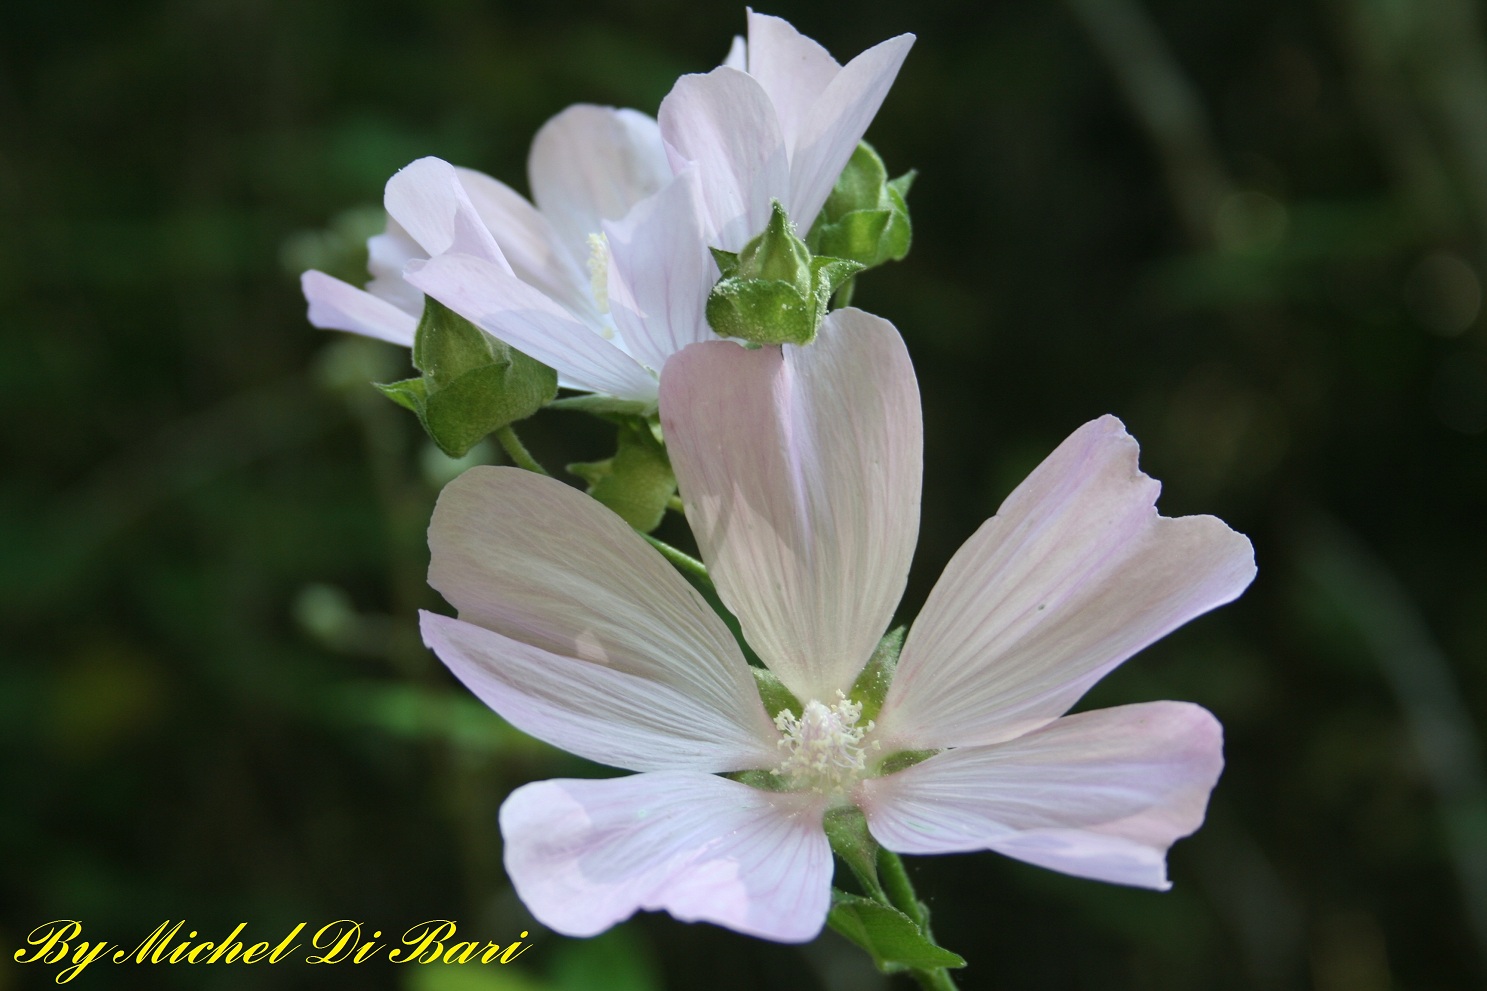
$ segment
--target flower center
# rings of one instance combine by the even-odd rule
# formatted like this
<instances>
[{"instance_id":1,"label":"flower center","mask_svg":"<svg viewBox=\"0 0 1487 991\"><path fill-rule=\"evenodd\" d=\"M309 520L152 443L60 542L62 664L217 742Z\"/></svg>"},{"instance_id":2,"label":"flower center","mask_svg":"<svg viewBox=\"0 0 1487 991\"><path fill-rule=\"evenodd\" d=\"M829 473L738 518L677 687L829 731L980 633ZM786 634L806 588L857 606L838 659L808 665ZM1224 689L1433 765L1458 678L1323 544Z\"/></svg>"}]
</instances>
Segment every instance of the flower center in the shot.
<instances>
[{"instance_id":1,"label":"flower center","mask_svg":"<svg viewBox=\"0 0 1487 991\"><path fill-rule=\"evenodd\" d=\"M591 282L591 293L601 313L610 313L607 282L609 259L609 247L606 235L601 232L588 234L587 241L589 249L587 264Z\"/></svg>"},{"instance_id":2,"label":"flower center","mask_svg":"<svg viewBox=\"0 0 1487 991\"><path fill-rule=\"evenodd\" d=\"M775 772L792 788L833 795L843 794L862 776L866 768L864 737L875 725L871 720L864 726L857 725L862 709L861 704L847 699L843 693L837 692L839 701L829 706L813 699L804 705L801 716L797 717L787 709L776 715L775 724L784 736L777 744L787 754Z\"/></svg>"}]
</instances>

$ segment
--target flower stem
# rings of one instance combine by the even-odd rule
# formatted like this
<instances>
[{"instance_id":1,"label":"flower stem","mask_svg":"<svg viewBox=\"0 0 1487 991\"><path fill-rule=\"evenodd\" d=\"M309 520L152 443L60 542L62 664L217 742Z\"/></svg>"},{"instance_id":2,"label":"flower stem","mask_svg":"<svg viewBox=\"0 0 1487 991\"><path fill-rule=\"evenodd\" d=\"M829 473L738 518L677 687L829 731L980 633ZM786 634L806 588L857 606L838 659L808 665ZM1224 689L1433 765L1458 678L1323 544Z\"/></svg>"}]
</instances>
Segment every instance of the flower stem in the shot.
<instances>
[{"instance_id":1,"label":"flower stem","mask_svg":"<svg viewBox=\"0 0 1487 991\"><path fill-rule=\"evenodd\" d=\"M540 463L535 460L520 440L510 425L495 430L494 435L511 460L514 465L537 474L546 475L551 475Z\"/></svg>"},{"instance_id":2,"label":"flower stem","mask_svg":"<svg viewBox=\"0 0 1487 991\"><path fill-rule=\"evenodd\" d=\"M890 902L912 920L931 943L934 939L929 924L929 914L926 906L918 899L902 859L894 852L880 848L878 854L879 877ZM957 985L946 967L938 967L930 969L911 969L909 973L925 991L956 991Z\"/></svg>"},{"instance_id":3,"label":"flower stem","mask_svg":"<svg viewBox=\"0 0 1487 991\"><path fill-rule=\"evenodd\" d=\"M648 534L640 534L648 542L685 575L698 590L716 597L716 590L705 565L700 561L670 545L663 542Z\"/></svg>"}]
</instances>

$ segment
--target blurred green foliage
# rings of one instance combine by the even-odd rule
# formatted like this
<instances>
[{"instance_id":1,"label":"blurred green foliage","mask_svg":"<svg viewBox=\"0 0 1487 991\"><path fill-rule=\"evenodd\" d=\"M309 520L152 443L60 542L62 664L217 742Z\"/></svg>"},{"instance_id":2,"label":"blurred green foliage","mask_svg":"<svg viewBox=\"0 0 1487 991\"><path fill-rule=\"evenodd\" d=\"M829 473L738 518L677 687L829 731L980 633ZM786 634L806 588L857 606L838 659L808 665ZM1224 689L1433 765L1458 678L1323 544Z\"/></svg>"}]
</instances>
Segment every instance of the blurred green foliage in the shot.
<instances>
[{"instance_id":1,"label":"blurred green foliage","mask_svg":"<svg viewBox=\"0 0 1487 991\"><path fill-rule=\"evenodd\" d=\"M0 7L0 364L8 373L0 404L0 612L6 631L0 690L1 989L50 985L51 972L9 963L31 926L59 917L83 919L89 935L133 944L166 918L223 933L241 920L266 935L353 916L388 930L449 917L474 937L507 941L530 929L532 949L502 972L340 966L92 968L86 987L480 989L886 987L859 952L832 936L801 949L649 916L588 944L542 933L511 893L502 870L495 810L511 788L538 777L607 773L523 738L470 698L418 643L416 609L443 607L424 583L424 532L437 487L454 470L369 383L409 375L406 353L308 328L294 276L312 262L354 279L386 177L417 156L436 154L523 187L525 146L544 119L576 100L654 109L676 75L714 65L743 23L743 8L647 0L572 8L463 0L417 3L257 0L85 1ZM901 327L921 377L928 439L923 537L901 619L911 619L948 557L1031 466L1081 421L1115 411L1142 442L1167 513L1214 512L1256 540L1261 577L1243 600L1145 652L1098 687L1084 705L1179 697L1208 705L1227 725L1229 764L1204 830L1175 849L1167 895L1100 886L983 855L910 862L944 944L968 952L965 989L1466 988L1487 980L1487 836L1480 749L1487 712L1487 336L1480 308L1487 247L1487 54L1481 8L1467 1L1109 0L863 3L851 9L787 1L771 7L843 58L902 30L920 38L868 138L897 169L915 167L913 254L860 280L855 300ZM523 438L549 466L608 457L613 437L581 416L553 409L524 426Z\"/></svg>"}]
</instances>

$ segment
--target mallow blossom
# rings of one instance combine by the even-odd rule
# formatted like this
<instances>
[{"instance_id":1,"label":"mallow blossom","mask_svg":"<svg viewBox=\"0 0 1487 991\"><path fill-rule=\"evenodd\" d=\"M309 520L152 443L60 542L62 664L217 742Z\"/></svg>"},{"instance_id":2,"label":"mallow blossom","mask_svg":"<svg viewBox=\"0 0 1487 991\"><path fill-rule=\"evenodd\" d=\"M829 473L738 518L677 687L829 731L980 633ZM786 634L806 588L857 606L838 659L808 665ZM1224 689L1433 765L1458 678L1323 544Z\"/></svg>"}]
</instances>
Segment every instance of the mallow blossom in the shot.
<instances>
[{"instance_id":1,"label":"mallow blossom","mask_svg":"<svg viewBox=\"0 0 1487 991\"><path fill-rule=\"evenodd\" d=\"M386 195L389 229L369 243L372 281L365 292L313 270L302 278L312 324L409 344L426 293L492 335L554 368L566 387L648 404L656 400L660 370L671 355L691 343L715 338L705 316L707 294L720 275L708 247L739 250L769 219L771 200L779 200L802 231L809 227L891 86L912 39L905 34L866 51L844 67L782 19L749 13L749 42L737 40L726 64L710 74L683 76L661 106L661 124L635 111L585 106L570 108L539 131L528 164L535 207L495 179L430 158L416 161L389 180Z\"/></svg>"},{"instance_id":2,"label":"mallow blossom","mask_svg":"<svg viewBox=\"0 0 1487 991\"><path fill-rule=\"evenodd\" d=\"M697 168L710 244L736 252L769 221L772 200L779 200L803 236L809 229L891 87L915 37L904 34L875 45L842 67L823 47L780 18L750 12L747 19L748 41L737 38L724 64L710 73L681 76L657 112L661 134L674 169Z\"/></svg>"},{"instance_id":3,"label":"mallow blossom","mask_svg":"<svg viewBox=\"0 0 1487 991\"><path fill-rule=\"evenodd\" d=\"M741 648L699 593L618 516L564 483L511 468L474 468L444 489L432 520L430 581L458 611L458 618L423 613L423 639L471 690L519 729L590 760L642 773L604 780L549 780L517 788L500 809L507 870L521 899L541 922L566 935L594 935L644 908L784 942L812 939L828 914L833 861L822 818L834 806L857 806L883 847L912 855L987 849L1072 875L1166 889L1165 850L1198 827L1222 765L1220 725L1194 704L1158 701L1066 715L1092 683L1137 650L1242 592L1255 573L1250 542L1214 517L1161 518L1153 507L1160 486L1137 469L1137 445L1112 416L1083 425L1038 466L952 559L910 631L880 712L869 722L848 694L889 622L906 580L918 526L923 441L917 385L904 345L889 322L850 308L828 315L813 346L746 349L725 340L692 345L667 363L660 386L661 417L688 519L717 589L755 652L802 704L797 711L767 712ZM773 772L777 790L764 790L721 775L749 770ZM903 768L902 753L934 754Z\"/></svg>"},{"instance_id":4,"label":"mallow blossom","mask_svg":"<svg viewBox=\"0 0 1487 991\"><path fill-rule=\"evenodd\" d=\"M368 241L372 281L363 291L315 270L301 277L311 323L411 346L426 291L502 339L555 368L564 386L646 402L656 399L657 372L667 355L688 343L713 337L702 315L714 270L693 204L696 194L692 175L672 176L655 120L632 110L577 104L551 119L535 136L527 168L535 205L495 178L430 157L413 162L391 178L386 187L387 232ZM448 255L444 265L424 271L428 258ZM611 258L611 244L623 245L623 259L616 265Z\"/></svg>"}]
</instances>

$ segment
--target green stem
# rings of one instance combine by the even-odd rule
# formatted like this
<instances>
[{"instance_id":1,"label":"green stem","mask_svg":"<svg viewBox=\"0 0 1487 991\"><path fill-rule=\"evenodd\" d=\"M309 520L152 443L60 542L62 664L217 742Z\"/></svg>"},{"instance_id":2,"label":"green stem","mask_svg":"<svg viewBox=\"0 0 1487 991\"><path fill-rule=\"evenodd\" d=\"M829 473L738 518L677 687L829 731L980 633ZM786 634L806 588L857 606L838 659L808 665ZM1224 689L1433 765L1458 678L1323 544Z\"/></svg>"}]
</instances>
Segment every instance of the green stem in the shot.
<instances>
[{"instance_id":1,"label":"green stem","mask_svg":"<svg viewBox=\"0 0 1487 991\"><path fill-rule=\"evenodd\" d=\"M894 852L880 848L878 855L879 877L891 904L907 915L920 929L926 938L934 942L929 923L929 916L926 906L918 899L902 859ZM941 967L926 970L912 969L908 972L925 991L956 991L957 986L948 969Z\"/></svg>"},{"instance_id":2,"label":"green stem","mask_svg":"<svg viewBox=\"0 0 1487 991\"><path fill-rule=\"evenodd\" d=\"M667 505L667 509L680 513L684 513L684 505L681 499L674 495L669 498Z\"/></svg>"},{"instance_id":3,"label":"green stem","mask_svg":"<svg viewBox=\"0 0 1487 991\"><path fill-rule=\"evenodd\" d=\"M648 534L641 534L647 541L686 576L699 590L716 596L716 589L704 564L700 561Z\"/></svg>"},{"instance_id":4,"label":"green stem","mask_svg":"<svg viewBox=\"0 0 1487 991\"><path fill-rule=\"evenodd\" d=\"M495 430L494 435L512 461L514 465L537 474L546 475L551 475L540 463L535 460L520 440L510 425Z\"/></svg>"}]
</instances>

